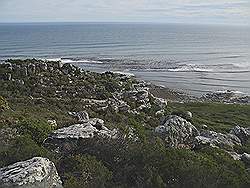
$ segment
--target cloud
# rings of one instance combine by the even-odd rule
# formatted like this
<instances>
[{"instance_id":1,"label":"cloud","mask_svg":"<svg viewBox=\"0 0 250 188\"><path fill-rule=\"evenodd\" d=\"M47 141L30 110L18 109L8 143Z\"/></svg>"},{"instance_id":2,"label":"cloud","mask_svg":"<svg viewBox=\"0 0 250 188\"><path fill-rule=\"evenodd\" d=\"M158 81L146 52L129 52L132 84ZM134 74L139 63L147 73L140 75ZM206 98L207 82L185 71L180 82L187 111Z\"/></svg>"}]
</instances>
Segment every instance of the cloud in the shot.
<instances>
[{"instance_id":1,"label":"cloud","mask_svg":"<svg viewBox=\"0 0 250 188\"><path fill-rule=\"evenodd\" d=\"M183 22L204 23L204 21L208 23L234 23L249 24L250 16L250 0L171 0L0 0L0 22L17 21L15 22L26 21L129 21L178 22Z\"/></svg>"}]
</instances>

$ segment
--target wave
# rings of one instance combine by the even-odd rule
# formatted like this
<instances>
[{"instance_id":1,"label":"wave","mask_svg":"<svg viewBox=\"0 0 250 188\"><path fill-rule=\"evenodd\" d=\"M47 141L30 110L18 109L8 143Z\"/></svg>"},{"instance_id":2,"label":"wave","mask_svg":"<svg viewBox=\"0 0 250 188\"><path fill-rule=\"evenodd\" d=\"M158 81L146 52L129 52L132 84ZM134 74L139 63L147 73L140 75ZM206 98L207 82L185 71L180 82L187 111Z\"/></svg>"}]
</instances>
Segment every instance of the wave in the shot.
<instances>
[{"instance_id":1,"label":"wave","mask_svg":"<svg viewBox=\"0 0 250 188\"><path fill-rule=\"evenodd\" d=\"M185 64L187 65L183 65L173 68L166 69L169 71L172 72L213 72L213 69L206 68L206 67L193 64Z\"/></svg>"},{"instance_id":2,"label":"wave","mask_svg":"<svg viewBox=\"0 0 250 188\"><path fill-rule=\"evenodd\" d=\"M110 71L110 72L118 74L125 75L129 77L133 77L136 76L132 73L127 72L123 71Z\"/></svg>"},{"instance_id":3,"label":"wave","mask_svg":"<svg viewBox=\"0 0 250 188\"><path fill-rule=\"evenodd\" d=\"M212 93L225 94L230 93L238 95L246 95L246 94L240 91L234 90L218 90Z\"/></svg>"},{"instance_id":4,"label":"wave","mask_svg":"<svg viewBox=\"0 0 250 188\"><path fill-rule=\"evenodd\" d=\"M63 63L72 63L72 64L76 63L91 64L103 64L103 62L101 61L86 59L78 59L62 58L45 58L47 59L43 59L41 60L52 61L61 61Z\"/></svg>"}]
</instances>

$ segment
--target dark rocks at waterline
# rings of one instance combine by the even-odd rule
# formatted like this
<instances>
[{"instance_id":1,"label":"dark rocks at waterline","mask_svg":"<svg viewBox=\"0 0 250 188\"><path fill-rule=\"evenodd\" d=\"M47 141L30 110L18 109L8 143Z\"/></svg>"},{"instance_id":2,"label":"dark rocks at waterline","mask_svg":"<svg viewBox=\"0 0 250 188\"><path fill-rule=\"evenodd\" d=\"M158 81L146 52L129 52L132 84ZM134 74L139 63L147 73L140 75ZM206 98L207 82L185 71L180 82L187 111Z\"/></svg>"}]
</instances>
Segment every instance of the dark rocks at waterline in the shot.
<instances>
[{"instance_id":1,"label":"dark rocks at waterline","mask_svg":"<svg viewBox=\"0 0 250 188\"><path fill-rule=\"evenodd\" d=\"M219 91L208 93L202 96L201 99L202 101L213 102L231 103L242 104L249 104L250 102L250 96L247 96L241 93L229 90L225 90L227 91Z\"/></svg>"}]
</instances>

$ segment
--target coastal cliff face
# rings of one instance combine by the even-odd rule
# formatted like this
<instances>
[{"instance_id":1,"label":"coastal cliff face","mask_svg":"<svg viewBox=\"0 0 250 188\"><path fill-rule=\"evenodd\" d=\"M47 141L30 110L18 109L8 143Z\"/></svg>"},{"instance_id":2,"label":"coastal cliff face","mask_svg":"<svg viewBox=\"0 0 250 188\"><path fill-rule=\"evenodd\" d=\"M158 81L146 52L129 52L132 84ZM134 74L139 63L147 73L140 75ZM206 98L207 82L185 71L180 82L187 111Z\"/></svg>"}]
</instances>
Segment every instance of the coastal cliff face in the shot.
<instances>
[{"instance_id":1,"label":"coastal cliff face","mask_svg":"<svg viewBox=\"0 0 250 188\"><path fill-rule=\"evenodd\" d=\"M249 98L233 97L224 97L214 94L206 95L201 98L192 97L138 80L131 75L119 74L110 72L100 73L85 71L72 64L30 59L26 60L9 60L0 65L0 152L0 186L22 187L25 181L31 187L142 187L216 187L249 187L249 161L250 145L249 140L250 106L246 104ZM244 103L245 105L223 103Z\"/></svg>"}]
</instances>

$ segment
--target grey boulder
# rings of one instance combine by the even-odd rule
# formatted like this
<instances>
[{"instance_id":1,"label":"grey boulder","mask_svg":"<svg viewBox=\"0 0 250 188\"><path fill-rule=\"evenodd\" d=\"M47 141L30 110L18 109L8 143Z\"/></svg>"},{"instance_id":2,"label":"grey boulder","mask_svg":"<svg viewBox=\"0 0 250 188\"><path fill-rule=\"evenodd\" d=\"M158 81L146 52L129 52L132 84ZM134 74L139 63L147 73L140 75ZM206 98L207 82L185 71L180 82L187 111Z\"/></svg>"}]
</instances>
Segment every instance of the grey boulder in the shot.
<instances>
[{"instance_id":1,"label":"grey boulder","mask_svg":"<svg viewBox=\"0 0 250 188\"><path fill-rule=\"evenodd\" d=\"M232 134L236 136L240 139L243 144L246 143L250 136L250 128L246 128L238 126L235 126L232 130L231 128L230 134Z\"/></svg>"},{"instance_id":2,"label":"grey boulder","mask_svg":"<svg viewBox=\"0 0 250 188\"><path fill-rule=\"evenodd\" d=\"M44 141L44 145L50 149L56 152L65 153L70 153L80 148L82 149L85 147L87 148L97 143L98 143L99 140L103 139L107 140L112 139L116 139L118 133L117 129L111 130L104 126L104 121L98 118L90 118L89 121L78 124L73 125L56 130L50 134L48 138Z\"/></svg>"},{"instance_id":3,"label":"grey boulder","mask_svg":"<svg viewBox=\"0 0 250 188\"><path fill-rule=\"evenodd\" d=\"M199 131L191 123L184 119L178 116L174 115L171 115L166 117L163 121L161 125L155 128L155 133L162 137L170 147L183 148L181 147L188 148L193 147L193 142L194 144L195 137L199 135Z\"/></svg>"},{"instance_id":4,"label":"grey boulder","mask_svg":"<svg viewBox=\"0 0 250 188\"><path fill-rule=\"evenodd\" d=\"M232 134L225 134L219 133L212 131L206 130L202 130L200 135L195 138L195 146L198 150L199 149L205 146L218 147L229 151L233 151L235 145L237 145L241 146L241 140L236 136Z\"/></svg>"},{"instance_id":5,"label":"grey boulder","mask_svg":"<svg viewBox=\"0 0 250 188\"><path fill-rule=\"evenodd\" d=\"M52 162L48 159L39 157L35 157L31 159L30 160L18 162L9 166L0 169L0 187L3 188L62 188L62 183L59 176L58 175L56 168L53 162Z\"/></svg>"}]
</instances>

